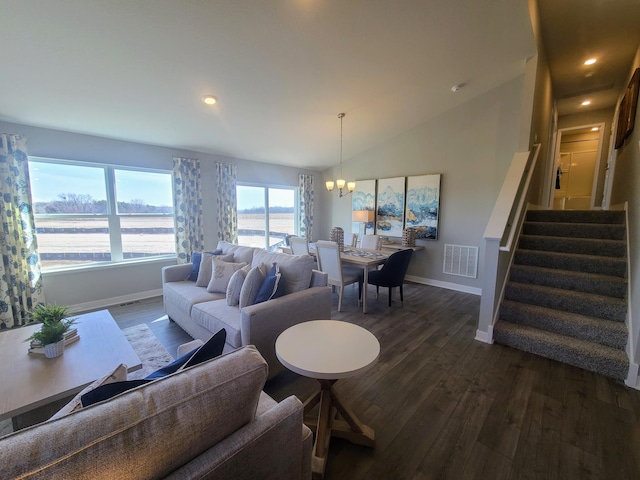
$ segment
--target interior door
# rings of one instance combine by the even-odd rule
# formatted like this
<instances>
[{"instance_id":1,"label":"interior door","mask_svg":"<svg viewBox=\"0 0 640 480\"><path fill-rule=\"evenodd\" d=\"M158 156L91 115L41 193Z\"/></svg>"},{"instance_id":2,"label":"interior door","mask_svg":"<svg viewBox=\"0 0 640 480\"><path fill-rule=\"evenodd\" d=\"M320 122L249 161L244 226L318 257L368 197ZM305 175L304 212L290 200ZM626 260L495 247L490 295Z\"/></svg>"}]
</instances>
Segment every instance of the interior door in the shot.
<instances>
[{"instance_id":1,"label":"interior door","mask_svg":"<svg viewBox=\"0 0 640 480\"><path fill-rule=\"evenodd\" d=\"M561 171L554 195L554 209L566 209L587 210L591 208L591 199L597 156L597 150L590 151L570 152L560 153L559 167Z\"/></svg>"}]
</instances>

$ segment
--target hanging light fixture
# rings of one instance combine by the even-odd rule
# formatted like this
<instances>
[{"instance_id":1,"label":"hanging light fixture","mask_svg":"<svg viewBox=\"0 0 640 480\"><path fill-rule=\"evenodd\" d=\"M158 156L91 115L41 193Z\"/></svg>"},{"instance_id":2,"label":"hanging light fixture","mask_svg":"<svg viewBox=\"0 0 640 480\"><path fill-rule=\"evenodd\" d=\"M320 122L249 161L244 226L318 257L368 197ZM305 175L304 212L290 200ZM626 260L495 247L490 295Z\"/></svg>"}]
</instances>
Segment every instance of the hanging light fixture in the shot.
<instances>
[{"instance_id":1,"label":"hanging light fixture","mask_svg":"<svg viewBox=\"0 0 640 480\"><path fill-rule=\"evenodd\" d=\"M340 177L335 181L326 181L326 187L328 191L332 191L334 189L334 185L337 186L339 194L339 198L347 195L355 190L356 184L354 181L347 182L344 180L342 172L343 158L343 119L346 113L339 113L337 118L340 118L341 130L340 153ZM344 193L343 192L346 184L348 192Z\"/></svg>"}]
</instances>

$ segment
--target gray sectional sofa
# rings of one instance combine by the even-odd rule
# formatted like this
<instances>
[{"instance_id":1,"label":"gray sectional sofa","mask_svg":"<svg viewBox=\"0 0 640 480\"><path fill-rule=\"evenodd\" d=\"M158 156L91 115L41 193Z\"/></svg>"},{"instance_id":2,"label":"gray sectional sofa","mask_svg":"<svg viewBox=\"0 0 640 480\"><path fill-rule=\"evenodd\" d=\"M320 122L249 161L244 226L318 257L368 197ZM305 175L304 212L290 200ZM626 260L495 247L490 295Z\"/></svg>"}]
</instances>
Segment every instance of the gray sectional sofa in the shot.
<instances>
[{"instance_id":1,"label":"gray sectional sofa","mask_svg":"<svg viewBox=\"0 0 640 480\"><path fill-rule=\"evenodd\" d=\"M262 391L267 375L267 364L254 347L249 346L135 388L112 398L53 420L47 421L0 438L0 478L56 479L216 479L220 480L267 479L311 480L311 459L312 433L303 423L303 406L296 397L291 396L278 403Z\"/></svg>"},{"instance_id":2,"label":"gray sectional sofa","mask_svg":"<svg viewBox=\"0 0 640 480\"><path fill-rule=\"evenodd\" d=\"M284 369L275 355L275 342L280 333L291 326L305 321L331 318L331 291L327 284L327 275L313 269L314 264L312 256L296 256L236 245L226 242L219 242L218 249L224 255L233 255L233 262L245 262L254 267L262 263L269 266L276 262L284 281L285 295L265 302L243 307L227 305L225 293L209 293L205 287L198 287L194 281L187 280L193 268L191 263L163 267L162 275L164 307L168 316L195 339L206 341L222 327L227 331L225 351L229 351L245 345L254 345L269 364L269 379Z\"/></svg>"}]
</instances>

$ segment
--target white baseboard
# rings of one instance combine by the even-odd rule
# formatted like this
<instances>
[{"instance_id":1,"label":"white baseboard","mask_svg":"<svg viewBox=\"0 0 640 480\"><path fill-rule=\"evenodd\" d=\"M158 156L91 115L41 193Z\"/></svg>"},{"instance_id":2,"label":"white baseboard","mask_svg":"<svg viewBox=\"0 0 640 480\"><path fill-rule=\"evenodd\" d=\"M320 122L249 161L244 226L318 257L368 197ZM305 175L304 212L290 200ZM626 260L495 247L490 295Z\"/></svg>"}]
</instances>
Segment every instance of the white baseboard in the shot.
<instances>
[{"instance_id":1,"label":"white baseboard","mask_svg":"<svg viewBox=\"0 0 640 480\"><path fill-rule=\"evenodd\" d=\"M640 390L640 375L639 377L640 366L635 363L630 363L629 373L627 379L625 380L625 384L630 387L635 389Z\"/></svg>"},{"instance_id":2,"label":"white baseboard","mask_svg":"<svg viewBox=\"0 0 640 480\"><path fill-rule=\"evenodd\" d=\"M71 313L78 313L105 308L110 306L133 302L162 295L162 289L156 289L158 290L153 290L115 297L108 298L95 301L72 305L68 306Z\"/></svg>"},{"instance_id":3,"label":"white baseboard","mask_svg":"<svg viewBox=\"0 0 640 480\"><path fill-rule=\"evenodd\" d=\"M468 293L480 296L482 293L482 288L471 287L459 284L430 279L427 278L409 275L406 275L406 280L416 283L443 288L451 290L459 291L464 293Z\"/></svg>"},{"instance_id":4,"label":"white baseboard","mask_svg":"<svg viewBox=\"0 0 640 480\"><path fill-rule=\"evenodd\" d=\"M488 332L485 332L478 329L476 332L475 340L480 341L484 343L491 344L493 344L493 326L489 326L489 328Z\"/></svg>"}]
</instances>

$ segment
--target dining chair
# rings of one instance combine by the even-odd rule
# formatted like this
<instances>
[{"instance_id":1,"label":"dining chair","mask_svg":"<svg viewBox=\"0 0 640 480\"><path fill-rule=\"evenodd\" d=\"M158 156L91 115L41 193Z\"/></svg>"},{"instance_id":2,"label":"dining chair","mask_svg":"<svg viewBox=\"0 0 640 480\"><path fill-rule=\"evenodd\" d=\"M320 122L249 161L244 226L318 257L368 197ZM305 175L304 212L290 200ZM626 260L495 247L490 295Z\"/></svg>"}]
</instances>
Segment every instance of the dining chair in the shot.
<instances>
[{"instance_id":1,"label":"dining chair","mask_svg":"<svg viewBox=\"0 0 640 480\"><path fill-rule=\"evenodd\" d=\"M293 236L289 238L292 255L310 255L309 251L308 242L307 238L303 237L297 237Z\"/></svg>"},{"instance_id":2,"label":"dining chair","mask_svg":"<svg viewBox=\"0 0 640 480\"><path fill-rule=\"evenodd\" d=\"M344 246L354 247L354 249L357 245L358 235L357 233L345 233L344 236Z\"/></svg>"},{"instance_id":3,"label":"dining chair","mask_svg":"<svg viewBox=\"0 0 640 480\"><path fill-rule=\"evenodd\" d=\"M379 250L381 246L381 240L379 235L368 235L366 234L362 236L360 248L366 249Z\"/></svg>"},{"instance_id":4,"label":"dining chair","mask_svg":"<svg viewBox=\"0 0 640 480\"><path fill-rule=\"evenodd\" d=\"M378 298L379 290L379 286L388 287L388 301L389 307L391 307L392 295L392 288L399 287L400 292L401 304L403 304L403 285L405 276L413 253L413 249L404 249L396 252L390 255L380 270L373 270L368 273L368 284L372 285L376 285L376 298ZM359 294L361 299L362 291L362 287L364 280L362 273L359 278Z\"/></svg>"},{"instance_id":5,"label":"dining chair","mask_svg":"<svg viewBox=\"0 0 640 480\"><path fill-rule=\"evenodd\" d=\"M316 242L316 252L319 269L328 274L328 284L338 288L339 299L338 300L338 312L341 312L343 294L345 285L354 284L358 282L363 269L346 266L342 266L338 244L336 242L324 241L320 240Z\"/></svg>"}]
</instances>

